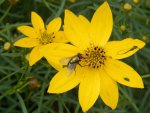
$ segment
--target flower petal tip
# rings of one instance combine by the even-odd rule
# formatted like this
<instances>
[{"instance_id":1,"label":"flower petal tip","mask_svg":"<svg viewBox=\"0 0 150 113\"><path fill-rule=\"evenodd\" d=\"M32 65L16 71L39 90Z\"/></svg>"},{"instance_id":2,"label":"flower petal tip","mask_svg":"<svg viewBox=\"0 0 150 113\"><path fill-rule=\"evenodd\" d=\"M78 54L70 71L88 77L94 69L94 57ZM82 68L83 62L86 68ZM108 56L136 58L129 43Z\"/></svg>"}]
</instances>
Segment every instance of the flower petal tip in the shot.
<instances>
[{"instance_id":1,"label":"flower petal tip","mask_svg":"<svg viewBox=\"0 0 150 113\"><path fill-rule=\"evenodd\" d=\"M110 9L110 6L108 2L106 0L101 6L109 7Z\"/></svg>"},{"instance_id":2,"label":"flower petal tip","mask_svg":"<svg viewBox=\"0 0 150 113\"><path fill-rule=\"evenodd\" d=\"M84 113L85 113L89 110L81 106L81 108L83 112Z\"/></svg>"},{"instance_id":3,"label":"flower petal tip","mask_svg":"<svg viewBox=\"0 0 150 113\"><path fill-rule=\"evenodd\" d=\"M71 10L65 9L65 13L69 13L70 11Z\"/></svg>"},{"instance_id":4,"label":"flower petal tip","mask_svg":"<svg viewBox=\"0 0 150 113\"><path fill-rule=\"evenodd\" d=\"M112 110L115 110L117 106L118 105L114 105L110 106Z\"/></svg>"},{"instance_id":5,"label":"flower petal tip","mask_svg":"<svg viewBox=\"0 0 150 113\"><path fill-rule=\"evenodd\" d=\"M59 21L61 21L61 18L59 17L54 18L57 19Z\"/></svg>"},{"instance_id":6,"label":"flower petal tip","mask_svg":"<svg viewBox=\"0 0 150 113\"><path fill-rule=\"evenodd\" d=\"M13 46L17 46L16 42L18 41L16 41L13 45Z\"/></svg>"},{"instance_id":7,"label":"flower petal tip","mask_svg":"<svg viewBox=\"0 0 150 113\"><path fill-rule=\"evenodd\" d=\"M107 1L106 0L103 4L109 5Z\"/></svg>"},{"instance_id":8,"label":"flower petal tip","mask_svg":"<svg viewBox=\"0 0 150 113\"><path fill-rule=\"evenodd\" d=\"M142 41L137 39L139 42L139 47L140 49L144 47L146 44L146 43Z\"/></svg>"},{"instance_id":9,"label":"flower petal tip","mask_svg":"<svg viewBox=\"0 0 150 113\"><path fill-rule=\"evenodd\" d=\"M21 31L22 26L18 26L17 29L19 31Z\"/></svg>"},{"instance_id":10,"label":"flower petal tip","mask_svg":"<svg viewBox=\"0 0 150 113\"><path fill-rule=\"evenodd\" d=\"M52 93L50 86L49 85L47 92L48 93Z\"/></svg>"},{"instance_id":11,"label":"flower petal tip","mask_svg":"<svg viewBox=\"0 0 150 113\"><path fill-rule=\"evenodd\" d=\"M73 13L69 10L67 8L65 11L65 15L69 15Z\"/></svg>"},{"instance_id":12,"label":"flower petal tip","mask_svg":"<svg viewBox=\"0 0 150 113\"><path fill-rule=\"evenodd\" d=\"M144 85L142 81L141 84L137 87L143 89L144 87Z\"/></svg>"},{"instance_id":13,"label":"flower petal tip","mask_svg":"<svg viewBox=\"0 0 150 113\"><path fill-rule=\"evenodd\" d=\"M33 66L34 63L29 60L29 65L30 67Z\"/></svg>"},{"instance_id":14,"label":"flower petal tip","mask_svg":"<svg viewBox=\"0 0 150 113\"><path fill-rule=\"evenodd\" d=\"M31 12L31 16L37 15L37 13L33 11Z\"/></svg>"},{"instance_id":15,"label":"flower petal tip","mask_svg":"<svg viewBox=\"0 0 150 113\"><path fill-rule=\"evenodd\" d=\"M49 86L48 90L46 91L49 93L53 93L58 94L58 92L53 88Z\"/></svg>"}]
</instances>

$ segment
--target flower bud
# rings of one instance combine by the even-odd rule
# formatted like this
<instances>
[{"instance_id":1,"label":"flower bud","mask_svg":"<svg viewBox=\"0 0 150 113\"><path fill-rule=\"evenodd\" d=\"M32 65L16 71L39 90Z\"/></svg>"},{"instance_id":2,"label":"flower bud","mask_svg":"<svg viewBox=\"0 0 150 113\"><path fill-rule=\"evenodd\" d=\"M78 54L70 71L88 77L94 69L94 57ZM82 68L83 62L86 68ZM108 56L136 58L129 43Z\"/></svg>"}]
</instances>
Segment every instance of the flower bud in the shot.
<instances>
[{"instance_id":1,"label":"flower bud","mask_svg":"<svg viewBox=\"0 0 150 113\"><path fill-rule=\"evenodd\" d=\"M133 0L133 3L138 4L139 2L139 0Z\"/></svg>"},{"instance_id":2,"label":"flower bud","mask_svg":"<svg viewBox=\"0 0 150 113\"><path fill-rule=\"evenodd\" d=\"M74 3L78 0L68 0L72 3Z\"/></svg>"},{"instance_id":3,"label":"flower bud","mask_svg":"<svg viewBox=\"0 0 150 113\"><path fill-rule=\"evenodd\" d=\"M11 3L10 4L14 5L20 0L7 0Z\"/></svg>"},{"instance_id":4,"label":"flower bud","mask_svg":"<svg viewBox=\"0 0 150 113\"><path fill-rule=\"evenodd\" d=\"M125 11L130 11L132 9L132 5L128 3L125 3L123 7Z\"/></svg>"},{"instance_id":5,"label":"flower bud","mask_svg":"<svg viewBox=\"0 0 150 113\"><path fill-rule=\"evenodd\" d=\"M27 59L25 60L29 60L29 57L30 53L26 54L25 58Z\"/></svg>"},{"instance_id":6,"label":"flower bud","mask_svg":"<svg viewBox=\"0 0 150 113\"><path fill-rule=\"evenodd\" d=\"M126 29L126 26L125 25L121 25L120 28L120 29L123 33Z\"/></svg>"},{"instance_id":7,"label":"flower bud","mask_svg":"<svg viewBox=\"0 0 150 113\"><path fill-rule=\"evenodd\" d=\"M41 86L37 78L33 77L29 79L29 87L32 89L36 89L40 87Z\"/></svg>"},{"instance_id":8,"label":"flower bud","mask_svg":"<svg viewBox=\"0 0 150 113\"><path fill-rule=\"evenodd\" d=\"M11 43L9 42L5 42L4 45L4 50L9 50L11 46Z\"/></svg>"},{"instance_id":9,"label":"flower bud","mask_svg":"<svg viewBox=\"0 0 150 113\"><path fill-rule=\"evenodd\" d=\"M148 41L148 37L144 35L142 38L143 41L146 42Z\"/></svg>"}]
</instances>

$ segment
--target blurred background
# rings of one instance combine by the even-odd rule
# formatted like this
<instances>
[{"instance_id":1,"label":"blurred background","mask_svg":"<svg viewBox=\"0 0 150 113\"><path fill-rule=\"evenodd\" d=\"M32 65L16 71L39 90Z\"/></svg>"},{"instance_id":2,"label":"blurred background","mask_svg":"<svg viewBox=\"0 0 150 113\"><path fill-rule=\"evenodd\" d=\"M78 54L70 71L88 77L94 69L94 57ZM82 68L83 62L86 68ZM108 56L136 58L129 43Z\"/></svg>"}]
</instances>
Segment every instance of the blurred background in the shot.
<instances>
[{"instance_id":1,"label":"blurred background","mask_svg":"<svg viewBox=\"0 0 150 113\"><path fill-rule=\"evenodd\" d=\"M78 87L66 93L58 95L54 94L48 94L47 90L49 82L56 72L46 61L47 60L43 59L30 68L28 62L28 54L30 51L30 49L26 49L13 46L13 43L20 38L24 36L15 29L21 25L31 25L31 11L37 12L43 19L46 24L54 18L60 16L63 20L64 14L64 10L68 9L72 11L76 14L82 14L90 20L94 12L105 0L0 0L0 113L82 113L81 107L78 102ZM142 77L144 82L145 88L143 89L135 89L126 87L119 84L119 89L120 95L118 104L117 109L113 111L104 104L100 98L99 98L95 104L87 113L150 113L150 0L107 0L109 3L113 13L114 23L113 31L110 40L121 40L128 37L137 38L144 41L147 44L144 48L129 58L122 60L134 68Z\"/></svg>"}]
</instances>

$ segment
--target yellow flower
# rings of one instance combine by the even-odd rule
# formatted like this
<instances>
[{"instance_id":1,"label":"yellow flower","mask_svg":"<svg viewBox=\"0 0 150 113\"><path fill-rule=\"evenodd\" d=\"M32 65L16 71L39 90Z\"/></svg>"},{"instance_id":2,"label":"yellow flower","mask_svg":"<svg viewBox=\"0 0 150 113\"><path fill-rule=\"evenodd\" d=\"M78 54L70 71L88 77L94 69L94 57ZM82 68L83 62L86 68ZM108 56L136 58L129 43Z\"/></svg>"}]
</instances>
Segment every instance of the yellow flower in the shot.
<instances>
[{"instance_id":1,"label":"yellow flower","mask_svg":"<svg viewBox=\"0 0 150 113\"><path fill-rule=\"evenodd\" d=\"M77 16L68 10L65 11L64 27L64 31L66 36L73 45L66 44L60 43L62 44L52 44L58 48L55 51L51 50L45 54L45 58L49 56L52 51L53 56L58 60L52 61L59 65L59 62L63 60L67 61L66 66L64 65L62 69L60 69L58 73L53 77L51 81L48 89L48 93L57 93L57 94L65 92L75 87L79 84L79 91L78 95L80 104L84 112L88 111L94 104L98 97L100 96L104 103L113 109L115 109L117 105L119 96L117 82L124 85L131 87L138 88L144 88L142 80L140 76L136 71L126 64L118 60L128 57L132 55L140 49L145 45L145 43L137 39L128 38L121 41L112 41L108 42L110 36L112 31L113 23L112 13L108 3L105 2L96 10L90 23L85 17L81 15ZM47 47L48 51L50 47ZM73 69L72 73L70 71Z\"/></svg>"},{"instance_id":2,"label":"yellow flower","mask_svg":"<svg viewBox=\"0 0 150 113\"><path fill-rule=\"evenodd\" d=\"M28 48L33 48L30 54L29 59L29 63L31 67L35 63L42 58L44 53L42 52L47 52L41 48L54 42L56 43L59 42L66 42L67 40L65 39L64 32L59 30L61 26L61 18L58 17L51 21L46 27L46 30L44 24L44 23L42 19L37 13L33 12L32 11L31 18L31 19L33 27L27 26L22 26L18 27L18 30L23 33L23 34L27 36L15 42L14 45L16 46Z\"/></svg>"}]
</instances>

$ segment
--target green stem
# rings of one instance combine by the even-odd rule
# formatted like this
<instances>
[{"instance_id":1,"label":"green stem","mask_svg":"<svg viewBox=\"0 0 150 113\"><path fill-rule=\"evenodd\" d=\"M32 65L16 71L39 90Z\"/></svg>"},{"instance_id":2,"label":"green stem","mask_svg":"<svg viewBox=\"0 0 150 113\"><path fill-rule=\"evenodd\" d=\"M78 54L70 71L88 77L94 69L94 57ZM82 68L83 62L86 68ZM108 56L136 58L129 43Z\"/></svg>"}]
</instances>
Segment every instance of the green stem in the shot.
<instances>
[{"instance_id":1,"label":"green stem","mask_svg":"<svg viewBox=\"0 0 150 113\"><path fill-rule=\"evenodd\" d=\"M16 94L18 99L21 106L22 110L23 113L28 113L27 109L24 102L22 97L17 93L18 94Z\"/></svg>"},{"instance_id":2,"label":"green stem","mask_svg":"<svg viewBox=\"0 0 150 113\"><path fill-rule=\"evenodd\" d=\"M140 112L138 108L131 98L130 97L123 89L122 87L119 87L119 89L124 96L124 97L128 99L130 103L133 107L137 113L141 113Z\"/></svg>"},{"instance_id":3,"label":"green stem","mask_svg":"<svg viewBox=\"0 0 150 113\"><path fill-rule=\"evenodd\" d=\"M46 89L46 85L48 85L44 82L42 86L41 92L40 101L38 105L38 113L42 112L41 111L41 107L43 102L44 93ZM46 74L45 78L43 79L47 80L50 72L52 70L50 69L49 69Z\"/></svg>"},{"instance_id":4,"label":"green stem","mask_svg":"<svg viewBox=\"0 0 150 113\"><path fill-rule=\"evenodd\" d=\"M145 75L141 76L143 78L149 78L150 76L150 74Z\"/></svg>"},{"instance_id":5,"label":"green stem","mask_svg":"<svg viewBox=\"0 0 150 113\"><path fill-rule=\"evenodd\" d=\"M54 9L49 6L46 0L43 0L43 2L50 12L51 11L54 15L55 13Z\"/></svg>"},{"instance_id":6,"label":"green stem","mask_svg":"<svg viewBox=\"0 0 150 113\"><path fill-rule=\"evenodd\" d=\"M4 14L0 19L0 24L3 20L8 14L12 7L12 5L10 5Z\"/></svg>"},{"instance_id":7,"label":"green stem","mask_svg":"<svg viewBox=\"0 0 150 113\"><path fill-rule=\"evenodd\" d=\"M58 11L55 16L56 17L60 16L63 11L63 9L65 5L66 0L62 0L61 6L60 7Z\"/></svg>"},{"instance_id":8,"label":"green stem","mask_svg":"<svg viewBox=\"0 0 150 113\"><path fill-rule=\"evenodd\" d=\"M67 112L67 113L71 113L70 112L66 105L65 104L65 103L61 97L62 96L58 95L58 98L63 105Z\"/></svg>"},{"instance_id":9,"label":"green stem","mask_svg":"<svg viewBox=\"0 0 150 113\"><path fill-rule=\"evenodd\" d=\"M0 83L4 80L10 77L24 69L26 67L23 67L14 72L10 74L9 74L1 79L0 82Z\"/></svg>"}]
</instances>

